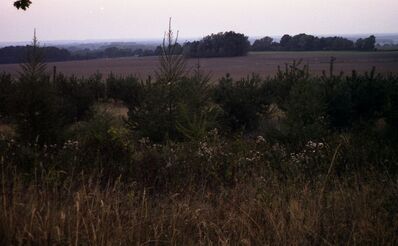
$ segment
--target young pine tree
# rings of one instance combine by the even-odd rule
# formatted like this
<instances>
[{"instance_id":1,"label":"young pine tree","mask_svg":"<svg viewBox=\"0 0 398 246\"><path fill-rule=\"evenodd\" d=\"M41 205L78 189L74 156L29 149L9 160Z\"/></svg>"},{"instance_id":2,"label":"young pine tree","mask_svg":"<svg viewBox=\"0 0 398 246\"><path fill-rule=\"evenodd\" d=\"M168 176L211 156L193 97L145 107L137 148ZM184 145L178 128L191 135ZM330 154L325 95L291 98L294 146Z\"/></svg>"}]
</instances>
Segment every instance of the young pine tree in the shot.
<instances>
[{"instance_id":1,"label":"young pine tree","mask_svg":"<svg viewBox=\"0 0 398 246\"><path fill-rule=\"evenodd\" d=\"M62 125L61 120L58 99L54 85L50 81L49 76L45 75L46 66L44 62L44 58L38 43L35 31L32 45L28 47L28 52L25 64L21 64L21 71L16 85L16 89L12 99L13 111L12 113L16 122L17 132L22 141L33 143L54 143L59 139L60 131Z\"/></svg>"},{"instance_id":2,"label":"young pine tree","mask_svg":"<svg viewBox=\"0 0 398 246\"><path fill-rule=\"evenodd\" d=\"M159 67L156 73L156 78L155 82L149 80L142 84L142 88L143 96L140 102L129 106L129 124L133 129L137 131L140 136L147 137L157 142L162 141L166 138L175 138L177 134L176 127L178 93L177 85L186 76L186 63L184 57L178 53L178 31L175 38L171 26L171 19L169 25L169 30L165 34L159 58Z\"/></svg>"}]
</instances>

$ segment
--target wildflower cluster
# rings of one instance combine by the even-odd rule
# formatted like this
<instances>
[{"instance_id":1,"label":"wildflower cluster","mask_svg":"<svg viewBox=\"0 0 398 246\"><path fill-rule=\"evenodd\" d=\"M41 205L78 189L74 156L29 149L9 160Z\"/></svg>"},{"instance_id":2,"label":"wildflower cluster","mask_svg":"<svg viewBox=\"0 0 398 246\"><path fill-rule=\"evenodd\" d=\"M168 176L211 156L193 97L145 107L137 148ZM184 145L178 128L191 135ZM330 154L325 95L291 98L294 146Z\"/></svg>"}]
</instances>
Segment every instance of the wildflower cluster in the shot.
<instances>
[{"instance_id":1,"label":"wildflower cluster","mask_svg":"<svg viewBox=\"0 0 398 246\"><path fill-rule=\"evenodd\" d=\"M320 142L314 142L310 140L306 144L301 152L296 153L292 153L290 154L291 160L292 162L297 164L309 162L311 160L315 157L324 157L323 151L325 147L324 143Z\"/></svg>"},{"instance_id":2,"label":"wildflower cluster","mask_svg":"<svg viewBox=\"0 0 398 246\"><path fill-rule=\"evenodd\" d=\"M310 152L315 153L320 150L324 148L325 147L324 143L320 142L314 142L310 140L310 142L309 140L305 146L307 148L303 151L305 152L306 150L308 151L312 151Z\"/></svg>"},{"instance_id":3,"label":"wildflower cluster","mask_svg":"<svg viewBox=\"0 0 398 246\"><path fill-rule=\"evenodd\" d=\"M73 140L75 141L71 140L67 140L64 144L62 148L64 150L79 150L79 141Z\"/></svg>"},{"instance_id":4,"label":"wildflower cluster","mask_svg":"<svg viewBox=\"0 0 398 246\"><path fill-rule=\"evenodd\" d=\"M258 152L260 151L255 150L251 150L250 149L249 154L245 159L246 161L251 162L255 162L260 161L263 157L263 153Z\"/></svg>"},{"instance_id":5,"label":"wildflower cluster","mask_svg":"<svg viewBox=\"0 0 398 246\"><path fill-rule=\"evenodd\" d=\"M207 136L201 141L199 143L197 154L200 157L205 158L208 162L213 161L215 157L216 158L225 155L224 148L225 143L222 141L219 135L218 130L217 128L214 129L208 132Z\"/></svg>"}]
</instances>

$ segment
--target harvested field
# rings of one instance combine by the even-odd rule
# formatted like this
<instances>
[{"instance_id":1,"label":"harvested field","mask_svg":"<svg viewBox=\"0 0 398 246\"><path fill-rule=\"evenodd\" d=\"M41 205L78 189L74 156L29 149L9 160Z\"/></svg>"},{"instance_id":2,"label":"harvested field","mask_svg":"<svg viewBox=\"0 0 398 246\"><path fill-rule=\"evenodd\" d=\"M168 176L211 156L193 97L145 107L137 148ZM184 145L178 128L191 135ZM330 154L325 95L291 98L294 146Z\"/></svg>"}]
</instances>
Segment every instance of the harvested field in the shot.
<instances>
[{"instance_id":1,"label":"harvested field","mask_svg":"<svg viewBox=\"0 0 398 246\"><path fill-rule=\"evenodd\" d=\"M310 72L314 74L321 74L323 70L329 70L329 62L331 57L336 57L335 66L335 71L343 71L348 74L353 70L360 72L370 71L374 65L376 71L384 74L391 73L398 74L398 51L392 51L390 52L259 52L251 53L245 57L223 58L208 58L199 60L202 69L212 74L213 79L217 79L229 72L234 78L244 77L252 73L268 76L276 73L278 65L282 66L295 60L302 59L304 64L310 65ZM74 61L51 63L48 67L57 66L57 71L68 75L87 76L97 72L104 74L108 74L112 72L119 75L127 75L134 74L142 78L146 77L153 74L158 65L158 57L131 57L125 58L102 59L81 61ZM18 64L9 64L7 65L0 65L0 71L10 72L15 76L19 69ZM199 59L188 59L188 67L192 68L197 65Z\"/></svg>"}]
</instances>

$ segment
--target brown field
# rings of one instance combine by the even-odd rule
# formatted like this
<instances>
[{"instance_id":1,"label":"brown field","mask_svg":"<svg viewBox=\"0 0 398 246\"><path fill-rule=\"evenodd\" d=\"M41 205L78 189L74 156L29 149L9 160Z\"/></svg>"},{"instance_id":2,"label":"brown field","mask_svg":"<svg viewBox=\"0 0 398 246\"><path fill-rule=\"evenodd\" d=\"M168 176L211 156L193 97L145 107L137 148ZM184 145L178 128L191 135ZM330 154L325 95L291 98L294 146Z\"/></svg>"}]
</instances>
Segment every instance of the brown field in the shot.
<instances>
[{"instance_id":1,"label":"brown field","mask_svg":"<svg viewBox=\"0 0 398 246\"><path fill-rule=\"evenodd\" d=\"M385 74L391 73L398 74L398 51L392 52L262 52L250 53L247 57L224 58L208 58L199 60L202 69L212 74L213 80L229 73L235 78L245 77L249 74L254 73L264 76L272 75L276 73L278 65L284 66L285 63L290 63L294 60L302 59L304 64L309 64L311 73L320 74L324 70L329 70L329 61L332 56L337 58L335 65L335 71L343 71L349 74L352 70L356 70L361 73L371 70L374 65L376 67L376 71ZM96 72L104 74L108 74L112 72L119 75L127 75L134 74L142 78L146 77L153 74L158 65L158 57L131 57L129 58L123 58L103 59L80 61L74 61L51 63L48 67L57 66L57 71L69 75L73 74L79 76L88 76ZM0 71L10 72L15 76L19 69L18 64L9 64L7 65L0 65ZM199 59L188 59L188 67L193 69L197 64Z\"/></svg>"}]
</instances>

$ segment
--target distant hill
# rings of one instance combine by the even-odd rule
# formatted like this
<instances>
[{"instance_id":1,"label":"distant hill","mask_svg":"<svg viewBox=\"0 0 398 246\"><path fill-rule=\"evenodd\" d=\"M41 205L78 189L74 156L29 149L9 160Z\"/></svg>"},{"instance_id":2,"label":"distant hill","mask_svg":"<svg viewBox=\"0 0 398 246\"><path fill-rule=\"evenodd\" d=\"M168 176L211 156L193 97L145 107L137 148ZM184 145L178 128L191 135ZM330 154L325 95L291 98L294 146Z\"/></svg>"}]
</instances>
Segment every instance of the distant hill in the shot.
<instances>
[{"instance_id":1,"label":"distant hill","mask_svg":"<svg viewBox=\"0 0 398 246\"><path fill-rule=\"evenodd\" d=\"M11 46L5 47L0 49L0 64L17 63L21 63L25 61L28 54L31 46ZM46 62L63 61L71 60L72 56L68 50L55 47L41 47L40 50L43 55Z\"/></svg>"},{"instance_id":2,"label":"distant hill","mask_svg":"<svg viewBox=\"0 0 398 246\"><path fill-rule=\"evenodd\" d=\"M39 47L42 53L46 62L54 62L76 60L86 60L104 58L130 57L135 56L153 56L158 54L153 46L147 46L137 45L134 43L100 43L102 44L89 45L57 47L49 46ZM26 45L24 46L9 46L0 48L0 64L22 63L25 61L31 46Z\"/></svg>"}]
</instances>

